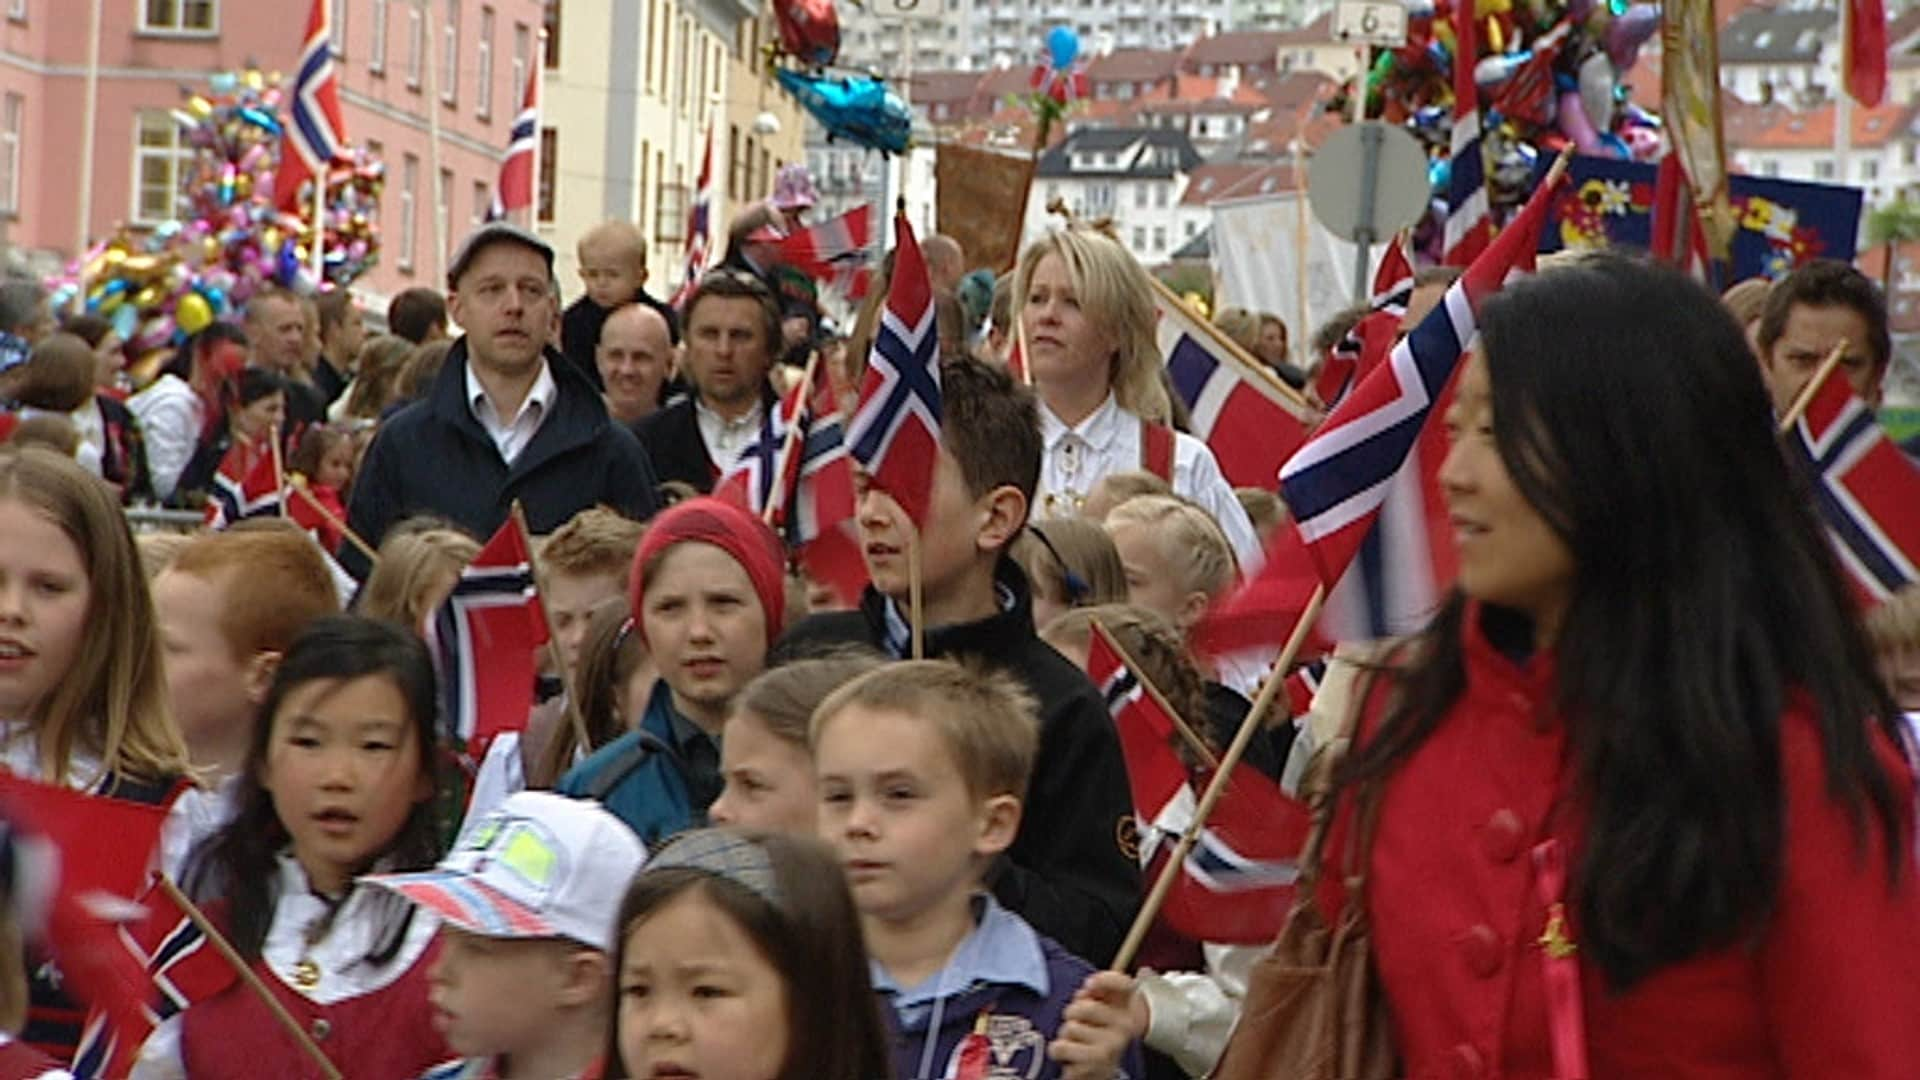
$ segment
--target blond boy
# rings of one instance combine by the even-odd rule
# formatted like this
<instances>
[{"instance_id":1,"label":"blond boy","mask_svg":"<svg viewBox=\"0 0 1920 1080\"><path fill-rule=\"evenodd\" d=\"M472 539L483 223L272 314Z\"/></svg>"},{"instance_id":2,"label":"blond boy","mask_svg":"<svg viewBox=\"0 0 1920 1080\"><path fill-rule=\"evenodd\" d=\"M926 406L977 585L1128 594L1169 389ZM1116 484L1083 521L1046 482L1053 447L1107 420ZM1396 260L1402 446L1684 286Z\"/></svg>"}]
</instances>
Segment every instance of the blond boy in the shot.
<instances>
[{"instance_id":1,"label":"blond boy","mask_svg":"<svg viewBox=\"0 0 1920 1080\"><path fill-rule=\"evenodd\" d=\"M990 1051L996 1064L1019 1076L1092 1080L1141 1075L1137 1047L1124 1037L1127 1000L1073 999L1092 968L993 900L982 884L989 867L1013 844L1037 747L1038 722L1033 701L1006 676L977 674L947 660L891 663L838 689L815 713L812 727L822 835L841 857L860 916L876 987L895 1028L896 1075L933 1078L955 1075L963 1058Z\"/></svg>"},{"instance_id":2,"label":"blond boy","mask_svg":"<svg viewBox=\"0 0 1920 1080\"><path fill-rule=\"evenodd\" d=\"M609 313L625 304L639 302L654 308L667 321L671 343L679 344L679 325L673 309L647 293L644 287L648 277L646 235L632 222L612 220L592 228L580 240L576 251L585 294L565 310L561 326L561 350L604 392L595 357L602 327Z\"/></svg>"}]
</instances>

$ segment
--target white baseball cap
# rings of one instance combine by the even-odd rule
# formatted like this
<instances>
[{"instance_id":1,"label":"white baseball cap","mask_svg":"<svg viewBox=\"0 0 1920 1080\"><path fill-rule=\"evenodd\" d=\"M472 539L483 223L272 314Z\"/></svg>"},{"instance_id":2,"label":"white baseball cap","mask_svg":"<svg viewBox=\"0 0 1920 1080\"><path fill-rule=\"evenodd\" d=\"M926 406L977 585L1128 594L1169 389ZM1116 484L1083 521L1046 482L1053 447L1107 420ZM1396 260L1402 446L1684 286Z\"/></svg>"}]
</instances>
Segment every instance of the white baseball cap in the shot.
<instances>
[{"instance_id":1,"label":"white baseball cap","mask_svg":"<svg viewBox=\"0 0 1920 1080\"><path fill-rule=\"evenodd\" d=\"M364 882L392 890L431 910L456 927L483 936L510 938L565 937L611 954L617 910L630 883L645 862L645 846L623 822L593 801L569 798L543 791L524 791L509 796L498 808L472 823L433 871L368 876Z\"/></svg>"}]
</instances>

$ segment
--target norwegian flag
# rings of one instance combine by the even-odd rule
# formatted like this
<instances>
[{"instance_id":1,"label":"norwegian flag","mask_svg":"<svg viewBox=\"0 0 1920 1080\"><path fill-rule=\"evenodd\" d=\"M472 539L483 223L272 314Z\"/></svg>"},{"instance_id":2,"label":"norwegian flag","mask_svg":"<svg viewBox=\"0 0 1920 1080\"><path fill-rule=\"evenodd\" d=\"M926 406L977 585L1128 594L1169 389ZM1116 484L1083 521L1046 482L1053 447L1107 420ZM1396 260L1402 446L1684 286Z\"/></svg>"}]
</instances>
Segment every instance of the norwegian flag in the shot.
<instances>
[{"instance_id":1,"label":"norwegian flag","mask_svg":"<svg viewBox=\"0 0 1920 1080\"><path fill-rule=\"evenodd\" d=\"M1171 384L1190 410L1192 434L1208 443L1230 485L1267 488L1283 462L1306 440L1307 428L1306 406L1280 391L1271 377L1252 369L1231 351L1219 345L1191 312L1178 302L1160 304L1157 334Z\"/></svg>"},{"instance_id":2,"label":"norwegian flag","mask_svg":"<svg viewBox=\"0 0 1920 1080\"><path fill-rule=\"evenodd\" d=\"M708 255L711 206L713 199L712 170L713 144L713 130L710 122L697 183L695 202L689 212L682 280L681 285L671 301L672 306L679 308L692 293L705 269Z\"/></svg>"},{"instance_id":3,"label":"norwegian flag","mask_svg":"<svg viewBox=\"0 0 1920 1080\"><path fill-rule=\"evenodd\" d=\"M285 213L297 213L301 204L300 189L308 179L324 184L328 166L346 157L347 137L338 98L338 86L330 42L331 31L328 0L312 0L305 38L291 95L291 119L285 130L274 188L276 207Z\"/></svg>"},{"instance_id":4,"label":"norwegian flag","mask_svg":"<svg viewBox=\"0 0 1920 1080\"><path fill-rule=\"evenodd\" d=\"M141 901L146 913L137 923L120 925L114 937L126 954L119 965L133 980L127 1002L117 1009L95 1008L90 1014L71 1068L77 1080L128 1075L137 1053L155 1027L195 1004L219 995L238 978L236 971L187 913L155 881Z\"/></svg>"},{"instance_id":5,"label":"norwegian flag","mask_svg":"<svg viewBox=\"0 0 1920 1080\"><path fill-rule=\"evenodd\" d=\"M497 735L526 729L536 676L535 651L549 640L548 624L537 592L525 535L512 518L501 526L462 573L451 594L426 623L424 631L439 677L443 735L475 763L484 759L488 743Z\"/></svg>"},{"instance_id":6,"label":"norwegian flag","mask_svg":"<svg viewBox=\"0 0 1920 1080\"><path fill-rule=\"evenodd\" d=\"M1555 183L1542 183L1518 216L1447 291L1440 304L1392 351L1388 361L1367 375L1280 472L1281 493L1293 515L1288 527L1278 530L1262 571L1210 610L1193 632L1196 647L1214 653L1282 641L1316 587L1329 589L1320 632L1328 639L1367 639L1419 627L1451 577L1452 550L1432 474L1444 456L1443 434L1430 419L1440 410L1465 354L1477 335L1476 311L1517 270L1529 267Z\"/></svg>"},{"instance_id":7,"label":"norwegian flag","mask_svg":"<svg viewBox=\"0 0 1920 1080\"><path fill-rule=\"evenodd\" d=\"M939 447L942 412L938 342L931 284L914 232L904 215L896 216L897 242L894 271L854 414L847 431L847 447L875 486L894 498L918 528L925 525Z\"/></svg>"},{"instance_id":8,"label":"norwegian flag","mask_svg":"<svg viewBox=\"0 0 1920 1080\"><path fill-rule=\"evenodd\" d=\"M1398 338L1400 322L1408 309L1414 285L1414 269L1406 248L1406 236L1402 233L1389 245L1376 271L1367 315L1335 345L1323 362L1315 382L1315 393L1326 408L1333 409L1357 381L1383 361Z\"/></svg>"},{"instance_id":9,"label":"norwegian flag","mask_svg":"<svg viewBox=\"0 0 1920 1080\"><path fill-rule=\"evenodd\" d=\"M222 531L235 522L248 518L279 515L282 509L283 486L279 460L269 442L277 436L268 433L251 444L237 443L226 452L212 482L204 522L209 531Z\"/></svg>"},{"instance_id":10,"label":"norwegian flag","mask_svg":"<svg viewBox=\"0 0 1920 1080\"><path fill-rule=\"evenodd\" d=\"M1490 107L1501 116L1542 127L1553 120L1556 95L1554 67L1572 28L1571 17L1563 19L1550 31L1534 40L1527 58L1496 93Z\"/></svg>"},{"instance_id":11,"label":"norwegian flag","mask_svg":"<svg viewBox=\"0 0 1920 1080\"><path fill-rule=\"evenodd\" d=\"M1454 100L1448 209L1443 236L1444 263L1466 267L1484 251L1491 237L1492 220L1484 173L1481 122L1475 68L1479 52L1474 3L1464 1L1453 4L1456 41L1453 64Z\"/></svg>"},{"instance_id":12,"label":"norwegian flag","mask_svg":"<svg viewBox=\"0 0 1920 1080\"><path fill-rule=\"evenodd\" d=\"M39 858L38 885L53 890L46 904L45 953L34 947L28 970L42 972L61 1001L33 1006L24 1040L57 1057L65 1057L74 1047L88 1007L112 1009L119 1016L135 1008L144 995L145 978L137 969L129 971L116 938L116 922L131 913L156 853L168 807L88 794L60 785L44 784L0 769L0 813L16 840L29 842Z\"/></svg>"},{"instance_id":13,"label":"norwegian flag","mask_svg":"<svg viewBox=\"0 0 1920 1080\"><path fill-rule=\"evenodd\" d=\"M1657 168L1652 207L1650 253L1657 259L1671 264L1703 284L1710 284L1711 268L1705 233L1697 210L1691 202L1680 157L1671 151L1661 159ZM1687 233L1684 239L1679 235L1683 227Z\"/></svg>"},{"instance_id":14,"label":"norwegian flag","mask_svg":"<svg viewBox=\"0 0 1920 1080\"><path fill-rule=\"evenodd\" d=\"M535 200L536 157L538 150L540 102L539 97L541 73L539 65L529 68L521 108L510 131L507 153L502 160L493 198L487 214L487 221L502 220L515 213L532 211Z\"/></svg>"},{"instance_id":15,"label":"norwegian flag","mask_svg":"<svg viewBox=\"0 0 1920 1080\"><path fill-rule=\"evenodd\" d=\"M873 206L863 204L835 218L786 235L775 243L779 259L815 280L828 283L850 301L863 298L871 288L871 251L875 238Z\"/></svg>"},{"instance_id":16,"label":"norwegian flag","mask_svg":"<svg viewBox=\"0 0 1920 1080\"><path fill-rule=\"evenodd\" d=\"M1920 579L1920 470L1887 438L1872 410L1853 393L1844 379L1836 374L1826 380L1786 440L1791 455L1808 468L1814 502L1835 551L1862 606L1876 606L1901 588Z\"/></svg>"},{"instance_id":17,"label":"norwegian flag","mask_svg":"<svg viewBox=\"0 0 1920 1080\"><path fill-rule=\"evenodd\" d=\"M1240 763L1185 860L1161 913L1169 926L1195 940L1243 944L1269 943L1279 931L1298 873L1297 858L1311 823L1307 809L1281 792L1274 782ZM1177 753L1176 727L1104 631L1096 628L1089 651L1087 674L1104 696L1122 745L1140 836L1140 857L1143 869L1162 865L1192 822L1196 807L1195 782ZM1211 772L1201 769L1199 783L1210 783Z\"/></svg>"},{"instance_id":18,"label":"norwegian flag","mask_svg":"<svg viewBox=\"0 0 1920 1080\"><path fill-rule=\"evenodd\" d=\"M852 464L846 449L837 399L824 365L815 364L811 386L799 383L789 390L753 445L748 446L716 487L715 494L764 517L771 510L772 522L792 550L798 550L838 523L852 518L854 509ZM790 431L795 431L792 453L785 453Z\"/></svg>"}]
</instances>

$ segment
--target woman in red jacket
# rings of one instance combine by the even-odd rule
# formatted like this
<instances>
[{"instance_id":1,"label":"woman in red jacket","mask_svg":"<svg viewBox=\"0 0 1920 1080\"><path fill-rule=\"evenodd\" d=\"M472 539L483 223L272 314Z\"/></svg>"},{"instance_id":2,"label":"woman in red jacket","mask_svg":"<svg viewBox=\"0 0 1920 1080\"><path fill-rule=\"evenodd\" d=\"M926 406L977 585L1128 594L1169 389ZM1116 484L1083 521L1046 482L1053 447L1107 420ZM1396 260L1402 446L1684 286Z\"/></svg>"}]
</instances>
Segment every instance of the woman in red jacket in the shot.
<instances>
[{"instance_id":1,"label":"woman in red jacket","mask_svg":"<svg viewBox=\"0 0 1920 1080\"><path fill-rule=\"evenodd\" d=\"M1912 1077L1920 1074L1920 875L1915 874L1914 776L1827 544L1774 441L1769 404L1739 329L1704 290L1666 270L1605 256L1547 272L1504 289L1481 313L1482 346L1466 365L1447 421L1453 444L1440 475L1459 545L1458 590L1413 650L1390 703L1371 717L1343 771L1343 813L1364 781L1380 783L1380 815L1365 886L1376 956L1406 1074L1418 1077Z\"/></svg>"}]
</instances>

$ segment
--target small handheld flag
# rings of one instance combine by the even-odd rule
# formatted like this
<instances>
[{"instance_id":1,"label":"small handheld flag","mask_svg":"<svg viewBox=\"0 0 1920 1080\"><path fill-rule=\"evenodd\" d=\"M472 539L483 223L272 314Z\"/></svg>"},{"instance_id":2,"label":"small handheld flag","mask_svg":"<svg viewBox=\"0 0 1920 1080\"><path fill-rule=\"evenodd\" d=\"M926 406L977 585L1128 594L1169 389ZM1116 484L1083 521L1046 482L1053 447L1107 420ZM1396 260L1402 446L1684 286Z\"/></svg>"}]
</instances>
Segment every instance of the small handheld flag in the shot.
<instances>
[{"instance_id":1,"label":"small handheld flag","mask_svg":"<svg viewBox=\"0 0 1920 1080\"><path fill-rule=\"evenodd\" d=\"M938 341L931 283L912 228L903 215L896 218L897 243L894 270L861 389L858 406L847 430L848 447L875 486L892 496L919 528L926 524L940 441L942 414Z\"/></svg>"}]
</instances>

